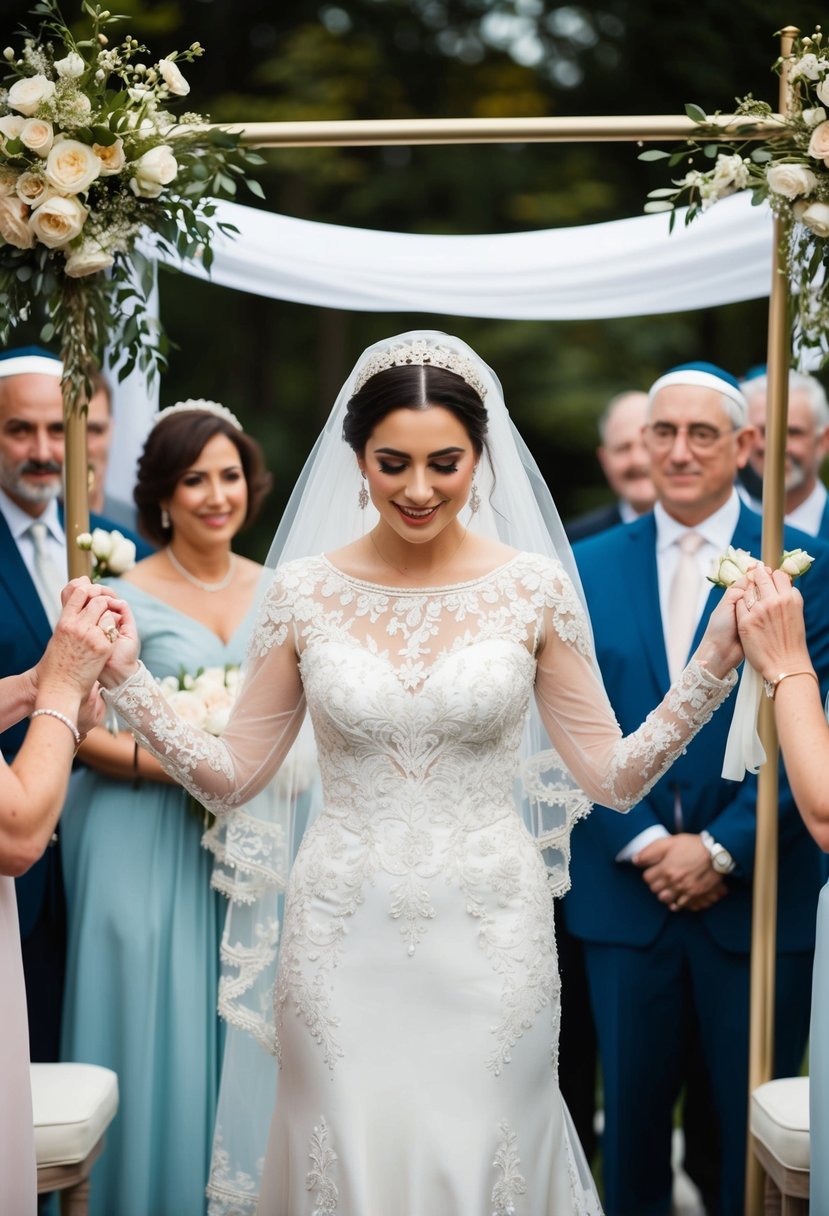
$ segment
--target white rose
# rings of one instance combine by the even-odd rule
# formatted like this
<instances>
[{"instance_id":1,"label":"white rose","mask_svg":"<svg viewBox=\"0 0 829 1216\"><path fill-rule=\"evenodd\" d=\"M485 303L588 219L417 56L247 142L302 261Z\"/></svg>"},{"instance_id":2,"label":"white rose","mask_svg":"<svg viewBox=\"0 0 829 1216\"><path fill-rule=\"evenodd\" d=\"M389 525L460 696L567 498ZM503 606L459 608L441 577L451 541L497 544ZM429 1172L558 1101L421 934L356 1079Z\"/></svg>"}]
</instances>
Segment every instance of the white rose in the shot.
<instances>
[{"instance_id":1,"label":"white rose","mask_svg":"<svg viewBox=\"0 0 829 1216\"><path fill-rule=\"evenodd\" d=\"M817 236L822 238L829 237L829 204L814 202L805 207L798 217L800 221Z\"/></svg>"},{"instance_id":2,"label":"white rose","mask_svg":"<svg viewBox=\"0 0 829 1216\"><path fill-rule=\"evenodd\" d=\"M779 569L789 575L793 580L808 571L813 563L814 558L801 548L791 551L785 551Z\"/></svg>"},{"instance_id":3,"label":"white rose","mask_svg":"<svg viewBox=\"0 0 829 1216\"><path fill-rule=\"evenodd\" d=\"M72 195L86 191L101 172L101 162L89 146L77 140L65 139L55 144L47 157L45 171L47 179L62 193Z\"/></svg>"},{"instance_id":4,"label":"white rose","mask_svg":"<svg viewBox=\"0 0 829 1216\"><path fill-rule=\"evenodd\" d=\"M53 146L54 138L54 131L51 123L45 120L35 118L31 118L25 121L19 137L24 146L39 156L45 157Z\"/></svg>"},{"instance_id":5,"label":"white rose","mask_svg":"<svg viewBox=\"0 0 829 1216\"><path fill-rule=\"evenodd\" d=\"M60 78L76 79L82 76L86 69L86 65L83 59L78 53L73 51L61 60L55 62L54 66Z\"/></svg>"},{"instance_id":6,"label":"white rose","mask_svg":"<svg viewBox=\"0 0 829 1216\"><path fill-rule=\"evenodd\" d=\"M92 150L102 163L100 172L102 176L117 174L123 169L126 159L124 151L123 139L118 137L112 145L92 144Z\"/></svg>"},{"instance_id":7,"label":"white rose","mask_svg":"<svg viewBox=\"0 0 829 1216\"><path fill-rule=\"evenodd\" d=\"M33 115L40 104L51 99L55 92L55 84L41 73L32 76L19 79L10 87L7 97L7 103L9 107L27 116Z\"/></svg>"},{"instance_id":8,"label":"white rose","mask_svg":"<svg viewBox=\"0 0 829 1216\"><path fill-rule=\"evenodd\" d=\"M69 277L80 278L108 268L114 264L114 255L106 249L96 240L83 241L79 248L67 250L64 271Z\"/></svg>"},{"instance_id":9,"label":"white rose","mask_svg":"<svg viewBox=\"0 0 829 1216\"><path fill-rule=\"evenodd\" d=\"M88 214L87 210L75 197L65 197L56 194L42 202L32 214L29 223L30 229L40 242L50 248L62 248L79 235Z\"/></svg>"},{"instance_id":10,"label":"white rose","mask_svg":"<svg viewBox=\"0 0 829 1216\"><path fill-rule=\"evenodd\" d=\"M186 96L190 91L190 86L175 62L168 58L162 60L157 64L157 68L163 79L169 93L176 96Z\"/></svg>"},{"instance_id":11,"label":"white rose","mask_svg":"<svg viewBox=\"0 0 829 1216\"><path fill-rule=\"evenodd\" d=\"M77 535L76 540L76 545L80 550L85 551L91 550L92 544L92 535L88 532L84 532Z\"/></svg>"},{"instance_id":12,"label":"white rose","mask_svg":"<svg viewBox=\"0 0 829 1216\"><path fill-rule=\"evenodd\" d=\"M805 124L809 127L813 127L826 120L826 110L821 106L813 108L805 109L801 112L801 116Z\"/></svg>"},{"instance_id":13,"label":"white rose","mask_svg":"<svg viewBox=\"0 0 829 1216\"><path fill-rule=\"evenodd\" d=\"M27 249L32 247L34 243L34 236L29 227L30 210L16 195L5 197L0 197L0 237L9 244L21 249Z\"/></svg>"},{"instance_id":14,"label":"white rose","mask_svg":"<svg viewBox=\"0 0 829 1216\"><path fill-rule=\"evenodd\" d=\"M824 121L814 128L812 132L808 149L808 154L816 159L825 161L829 154L829 121Z\"/></svg>"},{"instance_id":15,"label":"white rose","mask_svg":"<svg viewBox=\"0 0 829 1216\"><path fill-rule=\"evenodd\" d=\"M200 701L197 695L185 689L180 689L168 696L168 702L175 713L188 723L197 727L202 725L204 715Z\"/></svg>"},{"instance_id":16,"label":"white rose","mask_svg":"<svg viewBox=\"0 0 829 1216\"><path fill-rule=\"evenodd\" d=\"M714 185L721 189L730 187L734 189L742 189L749 183L749 170L743 158L737 154L726 155L719 154L715 163L713 178Z\"/></svg>"},{"instance_id":17,"label":"white rose","mask_svg":"<svg viewBox=\"0 0 829 1216\"><path fill-rule=\"evenodd\" d=\"M137 197L157 198L162 188L172 182L178 172L178 165L170 147L164 143L149 150L135 164L135 174L130 181L130 186Z\"/></svg>"},{"instance_id":18,"label":"white rose","mask_svg":"<svg viewBox=\"0 0 829 1216\"><path fill-rule=\"evenodd\" d=\"M730 587L740 578L744 576L753 566L757 565L757 560L747 551L728 546L724 553L714 560L708 579L717 586Z\"/></svg>"},{"instance_id":19,"label":"white rose","mask_svg":"<svg viewBox=\"0 0 829 1216\"><path fill-rule=\"evenodd\" d=\"M100 561L104 561L108 560L113 544L112 537L114 535L107 530L100 528L95 528L92 533L91 538L91 550L94 556Z\"/></svg>"},{"instance_id":20,"label":"white rose","mask_svg":"<svg viewBox=\"0 0 829 1216\"><path fill-rule=\"evenodd\" d=\"M225 688L225 675L224 668L220 667L209 667L197 675L194 679L193 687L197 690L204 691L205 695L212 690Z\"/></svg>"},{"instance_id":21,"label":"white rose","mask_svg":"<svg viewBox=\"0 0 829 1216\"><path fill-rule=\"evenodd\" d=\"M33 210L50 198L55 196L56 192L53 187L48 184L40 173L26 171L19 176L15 187L18 197Z\"/></svg>"},{"instance_id":22,"label":"white rose","mask_svg":"<svg viewBox=\"0 0 829 1216\"><path fill-rule=\"evenodd\" d=\"M811 80L817 80L820 74L820 62L816 54L812 53L807 53L800 58L792 67L791 76L795 79L802 77Z\"/></svg>"},{"instance_id":23,"label":"white rose","mask_svg":"<svg viewBox=\"0 0 829 1216\"><path fill-rule=\"evenodd\" d=\"M203 724L203 729L209 733L218 736L222 734L226 727L230 716L231 706L223 706L212 709L207 712Z\"/></svg>"},{"instance_id":24,"label":"white rose","mask_svg":"<svg viewBox=\"0 0 829 1216\"><path fill-rule=\"evenodd\" d=\"M133 567L136 561L136 548L133 541L125 537L117 529L111 533L112 544L107 563L108 570L114 575L121 575Z\"/></svg>"},{"instance_id":25,"label":"white rose","mask_svg":"<svg viewBox=\"0 0 829 1216\"><path fill-rule=\"evenodd\" d=\"M176 676L166 676L161 678L157 681L162 692L166 696L179 690L179 682Z\"/></svg>"},{"instance_id":26,"label":"white rose","mask_svg":"<svg viewBox=\"0 0 829 1216\"><path fill-rule=\"evenodd\" d=\"M817 185L817 179L814 173L803 165L793 164L779 164L769 168L767 172L767 182L770 189L774 192L792 200L802 195L807 195L813 192Z\"/></svg>"},{"instance_id":27,"label":"white rose","mask_svg":"<svg viewBox=\"0 0 829 1216\"><path fill-rule=\"evenodd\" d=\"M18 139L26 121L26 119L19 115L5 115L0 118L0 134L6 139Z\"/></svg>"}]
</instances>

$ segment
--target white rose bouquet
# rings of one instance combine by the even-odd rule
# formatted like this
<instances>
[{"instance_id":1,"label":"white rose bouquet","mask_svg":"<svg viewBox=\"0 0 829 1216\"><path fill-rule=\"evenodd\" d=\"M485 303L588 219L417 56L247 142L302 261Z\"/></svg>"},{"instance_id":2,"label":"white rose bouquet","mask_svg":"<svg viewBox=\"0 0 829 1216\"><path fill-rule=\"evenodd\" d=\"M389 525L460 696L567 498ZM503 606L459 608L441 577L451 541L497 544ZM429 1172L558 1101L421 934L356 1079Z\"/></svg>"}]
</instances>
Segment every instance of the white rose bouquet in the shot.
<instances>
[{"instance_id":1,"label":"white rose bouquet","mask_svg":"<svg viewBox=\"0 0 829 1216\"><path fill-rule=\"evenodd\" d=\"M240 672L237 665L226 665L222 667L201 668L193 675L182 669L177 676L159 677L156 682L171 708L188 723L219 737L225 728L238 693L240 682ZM205 828L211 825L213 816L193 798L188 795L188 803L191 809L205 820Z\"/></svg>"},{"instance_id":2,"label":"white rose bouquet","mask_svg":"<svg viewBox=\"0 0 829 1216\"><path fill-rule=\"evenodd\" d=\"M119 373L123 378L137 365L149 375L164 366L167 342L144 309L149 283L135 248L140 235L150 233L161 247L186 259L198 254L208 270L212 260L211 196L236 193L239 182L261 197L261 187L247 172L263 158L241 146L237 135L206 127L206 118L192 112L174 116L169 107L190 92L181 68L203 54L200 43L157 60L131 35L115 42L108 31L121 19L90 0L83 0L82 10L90 25L88 35L78 40L62 16L56 0L40 0L34 10L40 28L23 36L22 49L7 46L0 60L0 345L7 344L12 327L40 311L43 318L42 341L59 341L73 402L89 398L88 367L100 363L106 343L120 346L125 355Z\"/></svg>"},{"instance_id":3,"label":"white rose bouquet","mask_svg":"<svg viewBox=\"0 0 829 1216\"><path fill-rule=\"evenodd\" d=\"M829 358L826 335L829 324L829 297L825 288L829 261L829 45L824 46L824 36L819 28L813 35L796 39L788 59L793 101L789 112L777 119L780 132L763 141L739 139L752 130L753 120L775 121L771 107L749 95L738 102L734 113L745 118L745 126L738 127L734 143L714 139L720 128L699 105L686 105L686 114L698 124L700 134L672 152L650 149L638 156L643 161L667 160L670 169L686 165L688 170L672 180L672 185L650 191L646 212L669 211L672 227L677 205L687 205L685 220L688 224L717 201L738 190L750 189L755 205L767 201L775 213L792 219L785 250L786 268L794 288L792 344L795 356L808 347L820 352L824 364ZM779 73L785 63L781 57L773 67Z\"/></svg>"},{"instance_id":4,"label":"white rose bouquet","mask_svg":"<svg viewBox=\"0 0 829 1216\"><path fill-rule=\"evenodd\" d=\"M76 544L79 549L90 552L92 559L92 581L101 581L110 575L118 577L133 567L136 561L136 548L134 542L125 536L117 529L109 531L97 527L92 533L81 533L76 538Z\"/></svg>"},{"instance_id":5,"label":"white rose bouquet","mask_svg":"<svg viewBox=\"0 0 829 1216\"><path fill-rule=\"evenodd\" d=\"M757 730L757 721L763 686L763 681L759 674L749 663L745 661L735 702L732 720L727 740L722 771L722 776L727 779L741 781L747 772L756 773L767 758ZM734 585L739 579L747 576L752 568L762 564L747 551L730 547L714 561L708 579L715 585L726 589ZM792 581L808 572L815 559L802 548L784 552L778 568L788 574Z\"/></svg>"}]
</instances>

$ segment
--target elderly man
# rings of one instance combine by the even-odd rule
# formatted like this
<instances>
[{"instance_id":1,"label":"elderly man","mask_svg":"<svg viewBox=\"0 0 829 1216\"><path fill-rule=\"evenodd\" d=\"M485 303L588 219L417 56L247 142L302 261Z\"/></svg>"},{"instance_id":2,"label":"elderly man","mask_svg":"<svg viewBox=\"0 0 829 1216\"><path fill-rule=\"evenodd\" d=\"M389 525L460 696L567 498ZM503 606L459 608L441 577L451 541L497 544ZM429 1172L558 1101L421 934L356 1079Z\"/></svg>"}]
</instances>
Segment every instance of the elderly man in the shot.
<instances>
[{"instance_id":1,"label":"elderly man","mask_svg":"<svg viewBox=\"0 0 829 1216\"><path fill-rule=\"evenodd\" d=\"M598 421L600 443L596 453L609 487L616 497L614 504L591 511L569 522L566 526L568 537L574 543L621 523L627 523L653 508L654 492L650 477L648 455L642 438L648 399L646 392L626 391L611 398Z\"/></svg>"},{"instance_id":2,"label":"elderly man","mask_svg":"<svg viewBox=\"0 0 829 1216\"><path fill-rule=\"evenodd\" d=\"M636 808L622 818L598 809L573 832L572 889L565 906L569 930L583 940L604 1080L605 1116L603 1167L607 1216L666 1216L671 1209L671 1119L686 1068L689 1044L698 1036L709 1081L721 1149L718 1211L723 1216L742 1216L747 1086L751 885L754 856L756 779L727 783L719 775L732 708L727 704ZM734 488L735 475L749 458L754 434L746 422L747 406L734 378L710 365L689 365L662 376L652 387L645 435L657 499L653 514L575 546L593 624L600 668L623 731L631 731L656 706L687 660L722 592L705 581L712 559L730 544L760 554L761 518L741 504ZM777 1070L798 1073L807 1037L816 900L824 872L822 857L803 827L785 779L781 774L778 942ZM825 690L829 682L829 580L816 578L804 584L810 648ZM787 528L786 548L806 545L829 568L828 547Z\"/></svg>"},{"instance_id":3,"label":"elderly man","mask_svg":"<svg viewBox=\"0 0 829 1216\"><path fill-rule=\"evenodd\" d=\"M64 455L63 405L60 384L62 365L51 353L36 348L0 353L0 676L13 675L33 666L43 652L60 612L60 590L67 578L64 531L59 509ZM35 1062L58 1059L61 998L63 979L65 917L58 845L56 841L41 859L16 883L28 1003L31 1052ZM0 735L3 754L9 759L18 751L26 731L25 720ZM93 518L94 526L111 527L105 519Z\"/></svg>"},{"instance_id":4,"label":"elderly man","mask_svg":"<svg viewBox=\"0 0 829 1216\"><path fill-rule=\"evenodd\" d=\"M785 468L786 522L811 535L829 539L829 494L820 479L820 470L829 449L829 406L823 386L814 377L793 371L789 376L788 413ZM755 436L747 467L762 481L765 461L766 415L768 380L765 374L745 381L741 387L748 404L748 417ZM750 506L759 511L762 505L758 499L747 497Z\"/></svg>"}]
</instances>

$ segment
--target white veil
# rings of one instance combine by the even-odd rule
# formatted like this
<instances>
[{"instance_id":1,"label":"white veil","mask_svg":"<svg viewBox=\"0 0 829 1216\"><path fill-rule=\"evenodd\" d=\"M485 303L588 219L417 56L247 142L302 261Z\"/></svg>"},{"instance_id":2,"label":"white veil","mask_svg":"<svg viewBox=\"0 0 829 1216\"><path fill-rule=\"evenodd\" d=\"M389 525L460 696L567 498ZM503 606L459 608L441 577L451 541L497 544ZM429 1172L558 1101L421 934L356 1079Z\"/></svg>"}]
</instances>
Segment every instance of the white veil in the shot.
<instances>
[{"instance_id":1,"label":"white veil","mask_svg":"<svg viewBox=\"0 0 829 1216\"><path fill-rule=\"evenodd\" d=\"M472 530L523 551L540 553L559 561L585 604L578 573L557 509L535 461L509 417L500 382L493 372L463 340L437 331L416 330L382 340L364 351L347 379L301 473L278 528L266 564L272 570L291 560L337 550L371 529L379 518L372 504L361 510L358 497L362 485L355 455L342 438L347 405L359 385L375 372L398 363L431 363L455 371L481 388L488 418L487 447L476 472L481 507L463 520ZM276 1068L263 1049L272 1049L270 993L275 978L278 932L286 874L276 872L270 881L251 882L244 858L249 854L249 818L243 814L236 861L228 841L234 836L233 814L211 845L221 861L219 885L231 901L223 949L220 1009L229 1022L210 1184L210 1216L247 1216L254 1211L276 1083ZM573 822L589 810L590 803L552 749L534 704L524 734L520 767L516 775L516 797L526 824L545 853L554 893L562 894L568 887L569 833ZM281 843L277 853L289 860L299 842L300 829L319 811L319 788L305 776L312 741L307 719L289 759L276 812L283 821L274 828ZM245 960L258 960L245 981Z\"/></svg>"}]
</instances>

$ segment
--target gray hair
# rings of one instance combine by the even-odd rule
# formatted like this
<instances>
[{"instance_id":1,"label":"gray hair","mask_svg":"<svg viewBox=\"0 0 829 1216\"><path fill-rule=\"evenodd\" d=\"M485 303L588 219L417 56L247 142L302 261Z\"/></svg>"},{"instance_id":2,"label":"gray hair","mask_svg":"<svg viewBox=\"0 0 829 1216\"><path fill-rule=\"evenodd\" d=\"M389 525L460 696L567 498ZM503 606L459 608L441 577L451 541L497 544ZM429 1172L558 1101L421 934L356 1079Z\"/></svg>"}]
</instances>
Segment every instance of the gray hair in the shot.
<instances>
[{"instance_id":1,"label":"gray hair","mask_svg":"<svg viewBox=\"0 0 829 1216\"><path fill-rule=\"evenodd\" d=\"M605 444L608 425L613 414L618 406L629 397L642 395L641 390L635 389L628 389L620 392L611 397L600 414L597 420L597 427L600 440L603 445Z\"/></svg>"},{"instance_id":2,"label":"gray hair","mask_svg":"<svg viewBox=\"0 0 829 1216\"><path fill-rule=\"evenodd\" d=\"M789 374L788 393L801 392L807 397L815 424L819 429L829 425L829 405L826 392L822 384L814 377L804 373L792 370ZM764 374L750 379L741 384L741 390L749 403L761 396L766 397L768 390L768 376Z\"/></svg>"}]
</instances>

